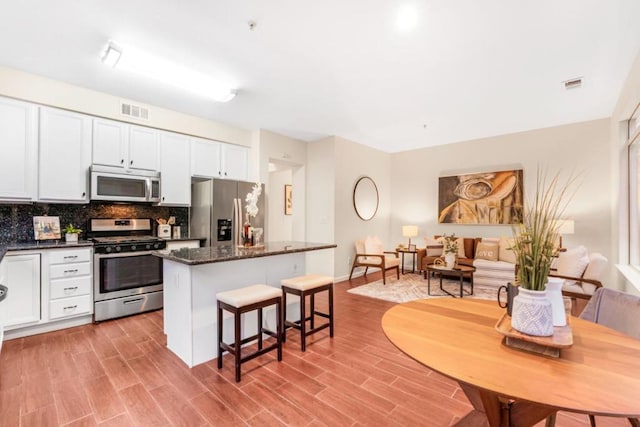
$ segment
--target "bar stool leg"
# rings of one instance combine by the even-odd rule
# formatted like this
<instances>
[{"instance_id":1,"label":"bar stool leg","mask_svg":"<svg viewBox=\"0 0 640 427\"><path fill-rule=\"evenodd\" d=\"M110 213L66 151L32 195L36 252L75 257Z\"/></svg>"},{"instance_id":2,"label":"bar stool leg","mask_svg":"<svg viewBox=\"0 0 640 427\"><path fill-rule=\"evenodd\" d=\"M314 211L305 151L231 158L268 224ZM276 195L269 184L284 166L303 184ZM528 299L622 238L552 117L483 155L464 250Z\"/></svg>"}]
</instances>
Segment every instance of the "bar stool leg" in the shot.
<instances>
[{"instance_id":1,"label":"bar stool leg","mask_svg":"<svg viewBox=\"0 0 640 427\"><path fill-rule=\"evenodd\" d=\"M329 287L328 301L329 307L329 319L330 337L334 337L334 316L333 295L333 284L330 284Z\"/></svg>"},{"instance_id":2,"label":"bar stool leg","mask_svg":"<svg viewBox=\"0 0 640 427\"><path fill-rule=\"evenodd\" d=\"M237 309L234 313L234 319L235 341L234 339L235 344L234 348L235 352L235 372L236 382L239 382L241 377L241 314Z\"/></svg>"},{"instance_id":3,"label":"bar stool leg","mask_svg":"<svg viewBox=\"0 0 640 427\"><path fill-rule=\"evenodd\" d=\"M314 297L316 292L312 292L310 296L310 330L314 330L315 306L315 301Z\"/></svg>"},{"instance_id":4,"label":"bar stool leg","mask_svg":"<svg viewBox=\"0 0 640 427\"><path fill-rule=\"evenodd\" d=\"M217 351L218 357L217 359L218 369L222 369L222 358L223 350L221 345L223 338L222 333L223 335L223 310L218 302L217 313L218 320L217 327L218 336L217 341Z\"/></svg>"},{"instance_id":5,"label":"bar stool leg","mask_svg":"<svg viewBox=\"0 0 640 427\"><path fill-rule=\"evenodd\" d=\"M258 329L257 327L258 335L258 350L261 350L263 347L263 336L262 332L263 322L263 308L259 308L258 311L257 315Z\"/></svg>"},{"instance_id":6,"label":"bar stool leg","mask_svg":"<svg viewBox=\"0 0 640 427\"><path fill-rule=\"evenodd\" d=\"M300 295L300 319L301 341L301 349L303 353L306 349L306 305L305 307L306 302L306 298L303 291Z\"/></svg>"},{"instance_id":7,"label":"bar stool leg","mask_svg":"<svg viewBox=\"0 0 640 427\"><path fill-rule=\"evenodd\" d=\"M287 293L283 288L282 293L282 303L283 305L281 310L282 312L282 335L281 339L284 344L286 341L286 329L287 313L286 309L287 305Z\"/></svg>"},{"instance_id":8,"label":"bar stool leg","mask_svg":"<svg viewBox=\"0 0 640 427\"><path fill-rule=\"evenodd\" d=\"M278 346L277 347L277 355L278 361L282 361L282 344L284 335L283 330L284 323L282 317L283 313L282 306L282 302L276 302L276 314L277 320L276 318L277 323L276 327L277 341Z\"/></svg>"}]
</instances>

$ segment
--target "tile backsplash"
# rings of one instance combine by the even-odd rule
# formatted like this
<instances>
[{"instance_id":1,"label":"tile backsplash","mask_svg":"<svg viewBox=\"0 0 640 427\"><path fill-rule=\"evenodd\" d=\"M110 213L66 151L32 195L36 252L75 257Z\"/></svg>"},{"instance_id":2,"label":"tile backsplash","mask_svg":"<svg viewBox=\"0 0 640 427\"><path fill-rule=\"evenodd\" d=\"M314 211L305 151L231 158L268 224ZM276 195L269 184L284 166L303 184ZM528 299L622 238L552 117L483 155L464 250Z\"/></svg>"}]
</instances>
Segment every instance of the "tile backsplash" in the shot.
<instances>
[{"instance_id":1,"label":"tile backsplash","mask_svg":"<svg viewBox=\"0 0 640 427\"><path fill-rule=\"evenodd\" d=\"M0 205L0 244L30 242L34 240L33 223L33 216L59 216L61 228L65 227L70 223L83 230L81 239L86 238L87 223L90 218L162 218L166 219L170 216L176 216L176 225L181 225L183 234L188 233L188 221L189 217L188 208L184 207L159 207L146 204L119 204L100 202L92 202L88 204L81 205L73 204L49 204L37 203L24 205L20 204L12 204ZM153 235L157 234L155 228L157 224L153 221Z\"/></svg>"}]
</instances>

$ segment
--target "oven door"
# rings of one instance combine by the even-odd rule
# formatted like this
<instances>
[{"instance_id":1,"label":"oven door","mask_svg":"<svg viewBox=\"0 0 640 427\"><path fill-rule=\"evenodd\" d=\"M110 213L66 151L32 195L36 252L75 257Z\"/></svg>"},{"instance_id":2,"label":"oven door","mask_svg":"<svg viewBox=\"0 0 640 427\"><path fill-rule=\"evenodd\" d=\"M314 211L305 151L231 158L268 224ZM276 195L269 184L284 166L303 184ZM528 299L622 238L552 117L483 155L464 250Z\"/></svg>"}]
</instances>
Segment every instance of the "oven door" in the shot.
<instances>
[{"instance_id":1,"label":"oven door","mask_svg":"<svg viewBox=\"0 0 640 427\"><path fill-rule=\"evenodd\" d=\"M94 254L94 301L100 301L163 290L163 266L162 259L146 252L139 252L112 254Z\"/></svg>"}]
</instances>

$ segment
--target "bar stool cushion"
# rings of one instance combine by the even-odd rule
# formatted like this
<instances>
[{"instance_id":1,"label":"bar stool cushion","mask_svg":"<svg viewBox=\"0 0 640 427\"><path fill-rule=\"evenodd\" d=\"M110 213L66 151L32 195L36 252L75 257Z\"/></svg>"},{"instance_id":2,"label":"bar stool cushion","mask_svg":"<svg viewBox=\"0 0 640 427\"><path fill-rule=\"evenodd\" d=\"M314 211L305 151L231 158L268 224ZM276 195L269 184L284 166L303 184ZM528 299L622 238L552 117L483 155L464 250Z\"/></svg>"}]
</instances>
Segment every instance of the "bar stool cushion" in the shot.
<instances>
[{"instance_id":1,"label":"bar stool cushion","mask_svg":"<svg viewBox=\"0 0 640 427\"><path fill-rule=\"evenodd\" d=\"M216 294L217 300L237 308L247 306L262 301L274 298L277 298L281 296L281 290L274 287L262 284L258 284L256 285L249 286L238 289L222 292Z\"/></svg>"},{"instance_id":2,"label":"bar stool cushion","mask_svg":"<svg viewBox=\"0 0 640 427\"><path fill-rule=\"evenodd\" d=\"M282 286L285 286L294 289L302 291L313 289L317 287L327 285L333 283L333 279L332 277L314 274L309 275L301 276L285 279L281 281Z\"/></svg>"}]
</instances>

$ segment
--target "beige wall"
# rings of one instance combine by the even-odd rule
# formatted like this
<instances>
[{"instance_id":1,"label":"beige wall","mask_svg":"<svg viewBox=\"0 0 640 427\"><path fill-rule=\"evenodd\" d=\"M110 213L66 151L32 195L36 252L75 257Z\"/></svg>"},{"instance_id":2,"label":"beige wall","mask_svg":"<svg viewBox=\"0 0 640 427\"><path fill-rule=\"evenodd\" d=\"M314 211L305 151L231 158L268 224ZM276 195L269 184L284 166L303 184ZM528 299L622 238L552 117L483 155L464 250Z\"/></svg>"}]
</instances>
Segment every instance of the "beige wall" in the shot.
<instances>
[{"instance_id":1,"label":"beige wall","mask_svg":"<svg viewBox=\"0 0 640 427\"><path fill-rule=\"evenodd\" d=\"M306 192L302 190L307 188L306 177L307 143L265 130L256 131L257 137L256 150L258 159L259 171L259 178L265 185L266 199L268 212L275 211L282 207L279 201L283 190L279 182L270 183L269 163L277 163L279 168L290 170L294 196L293 215L285 219L290 226L290 232L291 240L302 241L308 240L306 236ZM274 240L267 229L264 236L268 240Z\"/></svg>"},{"instance_id":2,"label":"beige wall","mask_svg":"<svg viewBox=\"0 0 640 427\"><path fill-rule=\"evenodd\" d=\"M551 174L560 171L565 178L573 173L580 175L580 184L564 216L575 220L575 235L564 236L564 246L585 245L589 250L602 253L611 260L612 235L610 227L612 198L610 185L611 169L609 141L610 123L609 118L501 136L399 153L392 156L391 169L392 206L391 233L395 243L407 240L401 236L401 226L405 224L418 224L420 236L455 232L458 236L481 237L512 235L510 226L490 226L437 224L438 177L456 174L520 168L524 169L524 186L525 198L535 191L536 172L539 165Z\"/></svg>"},{"instance_id":3,"label":"beige wall","mask_svg":"<svg viewBox=\"0 0 640 427\"><path fill-rule=\"evenodd\" d=\"M123 98L73 85L17 70L0 66L0 95L93 115L191 135L239 145L251 146L252 140L251 131L154 106L143 105L150 107L150 121L140 121L121 116L119 112L120 102ZM139 102L128 100L139 105Z\"/></svg>"}]
</instances>

